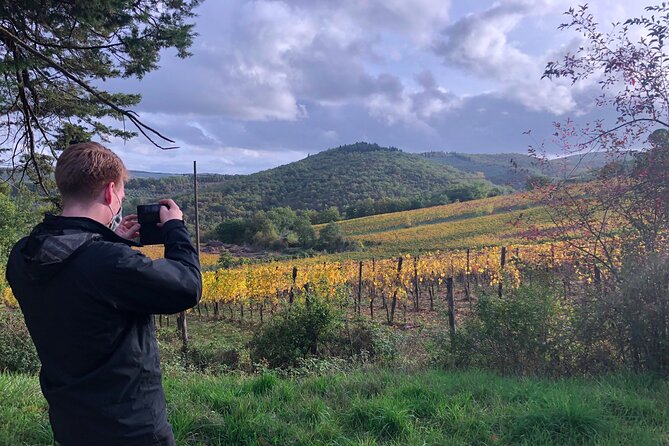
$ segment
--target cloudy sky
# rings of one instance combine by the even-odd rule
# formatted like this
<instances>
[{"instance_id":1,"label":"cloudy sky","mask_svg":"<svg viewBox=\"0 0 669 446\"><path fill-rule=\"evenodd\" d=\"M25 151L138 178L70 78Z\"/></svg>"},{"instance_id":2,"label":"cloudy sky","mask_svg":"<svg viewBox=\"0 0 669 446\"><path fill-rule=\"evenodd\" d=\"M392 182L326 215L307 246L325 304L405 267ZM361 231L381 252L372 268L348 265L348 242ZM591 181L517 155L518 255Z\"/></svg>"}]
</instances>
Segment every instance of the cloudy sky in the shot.
<instances>
[{"instance_id":1,"label":"cloudy sky","mask_svg":"<svg viewBox=\"0 0 669 446\"><path fill-rule=\"evenodd\" d=\"M592 82L574 86L568 83L540 79L546 63L579 46L579 34L556 29L566 18L562 13L579 2L563 0L311 0L276 1L206 0L198 9L193 56L183 61L167 50L161 57L161 68L140 80L114 80L108 88L142 94L143 100L137 111L145 121L177 141L180 149L162 152L142 138L111 144L131 169L166 172L189 172L195 159L203 172L250 173L294 161L321 150L358 141L374 142L412 152L439 150L473 153L526 152L528 145L550 135L552 121L567 118L591 119L597 112L592 102L598 88ZM643 13L643 7L635 0L591 0L590 9L603 25ZM532 129L532 138L522 133Z\"/></svg>"}]
</instances>

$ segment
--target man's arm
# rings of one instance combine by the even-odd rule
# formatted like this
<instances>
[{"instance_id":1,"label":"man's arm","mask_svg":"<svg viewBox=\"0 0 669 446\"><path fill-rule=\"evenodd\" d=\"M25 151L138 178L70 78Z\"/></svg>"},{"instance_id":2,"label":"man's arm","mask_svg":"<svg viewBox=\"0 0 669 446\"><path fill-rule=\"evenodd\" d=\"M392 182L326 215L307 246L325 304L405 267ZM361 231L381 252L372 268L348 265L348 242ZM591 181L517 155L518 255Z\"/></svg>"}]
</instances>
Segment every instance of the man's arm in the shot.
<instances>
[{"instance_id":1,"label":"man's arm","mask_svg":"<svg viewBox=\"0 0 669 446\"><path fill-rule=\"evenodd\" d=\"M103 274L105 286L98 289L98 294L102 294L102 299L121 311L125 311L149 314L170 314L179 312L197 305L202 292L202 281L197 253L191 243L188 232L182 220L174 218L175 214L167 212L164 214L165 221L162 226L165 237L165 259L152 260L140 252L123 245L110 246L106 244L107 248L116 251L106 253L112 259L113 265L108 272L102 271L95 275Z\"/></svg>"}]
</instances>

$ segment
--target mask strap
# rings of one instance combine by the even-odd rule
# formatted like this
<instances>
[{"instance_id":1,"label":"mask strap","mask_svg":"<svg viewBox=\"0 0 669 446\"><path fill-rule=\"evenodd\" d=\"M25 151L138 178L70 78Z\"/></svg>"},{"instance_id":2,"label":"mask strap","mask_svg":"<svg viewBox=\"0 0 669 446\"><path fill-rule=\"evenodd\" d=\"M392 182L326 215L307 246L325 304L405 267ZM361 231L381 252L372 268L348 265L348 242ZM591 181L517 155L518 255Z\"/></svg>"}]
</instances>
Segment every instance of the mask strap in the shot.
<instances>
[{"instance_id":1,"label":"mask strap","mask_svg":"<svg viewBox=\"0 0 669 446\"><path fill-rule=\"evenodd\" d=\"M115 189L113 192L119 202L120 207L118 212L116 213L114 213L111 207L111 203L107 205L109 206L108 207L112 216L109 223L108 222L108 226L111 225L115 218L117 214L121 211L122 207L120 199L115 191Z\"/></svg>"}]
</instances>

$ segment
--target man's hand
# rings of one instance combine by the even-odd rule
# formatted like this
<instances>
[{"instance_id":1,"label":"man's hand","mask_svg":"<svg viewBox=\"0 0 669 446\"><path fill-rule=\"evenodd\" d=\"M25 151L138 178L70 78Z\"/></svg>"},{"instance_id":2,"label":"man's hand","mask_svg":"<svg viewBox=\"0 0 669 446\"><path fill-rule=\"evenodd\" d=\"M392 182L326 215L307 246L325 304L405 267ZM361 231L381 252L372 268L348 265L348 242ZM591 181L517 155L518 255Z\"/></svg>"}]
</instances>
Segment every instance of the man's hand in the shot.
<instances>
[{"instance_id":1,"label":"man's hand","mask_svg":"<svg viewBox=\"0 0 669 446\"><path fill-rule=\"evenodd\" d=\"M138 237L139 235L140 224L138 223L137 214L133 214L124 217L115 232L119 236L127 240L129 240Z\"/></svg>"},{"instance_id":2,"label":"man's hand","mask_svg":"<svg viewBox=\"0 0 669 446\"><path fill-rule=\"evenodd\" d=\"M171 199L164 199L159 201L159 204L164 205L160 207L160 226L168 221L173 219L182 220L183 218L183 213L175 202Z\"/></svg>"}]
</instances>

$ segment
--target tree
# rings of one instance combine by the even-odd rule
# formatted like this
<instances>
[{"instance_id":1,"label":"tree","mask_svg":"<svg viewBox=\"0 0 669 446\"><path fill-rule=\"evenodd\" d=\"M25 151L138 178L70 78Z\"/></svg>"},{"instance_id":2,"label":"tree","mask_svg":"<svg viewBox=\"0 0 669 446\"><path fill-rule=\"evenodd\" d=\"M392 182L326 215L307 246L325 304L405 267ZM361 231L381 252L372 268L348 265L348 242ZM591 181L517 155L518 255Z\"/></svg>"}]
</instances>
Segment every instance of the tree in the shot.
<instances>
[{"instance_id":1,"label":"tree","mask_svg":"<svg viewBox=\"0 0 669 446\"><path fill-rule=\"evenodd\" d=\"M269 247L279 240L279 235L272 221L268 217L266 213L262 211L257 211L248 222L248 232L250 236L245 237L248 239L256 246Z\"/></svg>"},{"instance_id":2,"label":"tree","mask_svg":"<svg viewBox=\"0 0 669 446\"><path fill-rule=\"evenodd\" d=\"M32 192L23 187L13 191L13 194L8 184L0 184L0 273L4 279L4 269L12 246L34 226L39 221L41 212L52 210L46 204L36 204L38 201ZM0 280L0 287L2 287L4 280Z\"/></svg>"},{"instance_id":3,"label":"tree","mask_svg":"<svg viewBox=\"0 0 669 446\"><path fill-rule=\"evenodd\" d=\"M619 272L615 252L624 240L626 252L640 252L652 253L658 251L665 230L669 229L668 211L669 195L656 186L665 182L664 174L669 168L666 139L669 123L666 118L669 107L669 57L666 53L665 42L669 34L669 4L646 7L651 16L627 19L623 24L615 23L609 32L603 32L586 5L566 12L571 21L561 25L560 29L572 29L584 35L585 43L575 52L566 54L562 60L549 62L543 76L548 79L567 78L574 83L592 78L597 80L602 93L595 99L599 109L614 109L618 117L614 123L599 120L579 125L569 118L566 122L555 122L554 139L566 154L585 155L595 151L605 152L609 162L606 168L600 170L595 180L582 186L574 186L559 181L544 189L549 191L543 196L554 222L565 238L576 248L589 255L594 263L617 276ZM531 153L541 158L543 151L533 146ZM643 36L636 41L632 35Z\"/></svg>"},{"instance_id":4,"label":"tree","mask_svg":"<svg viewBox=\"0 0 669 446\"><path fill-rule=\"evenodd\" d=\"M302 215L297 217L295 221L294 231L297 236L298 243L301 247L306 248L311 248L315 244L316 240L316 234L314 229L307 215Z\"/></svg>"},{"instance_id":5,"label":"tree","mask_svg":"<svg viewBox=\"0 0 669 446\"><path fill-rule=\"evenodd\" d=\"M236 218L221 222L215 229L215 234L220 241L227 243L239 244L244 242L248 226L244 220L240 218Z\"/></svg>"},{"instance_id":6,"label":"tree","mask_svg":"<svg viewBox=\"0 0 669 446\"><path fill-rule=\"evenodd\" d=\"M563 29L571 28L583 34L585 42L575 53L566 55L561 62L549 62L543 76L551 79L565 77L575 82L594 77L603 91L596 102L599 107L616 110L617 118L614 124L600 120L579 126L572 120L555 123L554 138L568 154L604 151L610 163L599 171L595 179L583 185L571 185L560 182L545 187L546 207L562 238L587 256L588 264L579 268L589 268L597 284L598 308L605 326L614 326L623 339L617 347L619 356L638 370L669 373L669 270L669 178L669 58L664 45L669 35L669 5L663 4L647 7L650 17L631 18L622 24L614 24L612 31L602 32L586 5L566 12L571 21L562 25ZM602 285L601 270L613 279ZM637 41L632 35L642 35Z\"/></svg>"},{"instance_id":7,"label":"tree","mask_svg":"<svg viewBox=\"0 0 669 446\"><path fill-rule=\"evenodd\" d=\"M322 229L320 231L317 245L319 249L323 249L329 252L339 252L353 246L344 238L340 225L333 221L331 221Z\"/></svg>"},{"instance_id":8,"label":"tree","mask_svg":"<svg viewBox=\"0 0 669 446\"><path fill-rule=\"evenodd\" d=\"M131 138L137 133L125 129L126 121L158 147L163 148L156 140L173 141L147 125L129 108L139 103L140 95L108 92L100 88L100 81L120 77L140 77L157 68L161 49L175 48L179 57L186 58L194 35L192 23L186 23L201 0L121 0L112 2L100 0L74 1L5 0L0 5L0 113L4 117L0 122L0 148L7 152L14 171L33 167L36 182L45 194L49 194L39 157L42 152L53 162L60 151L72 142L87 140L95 136L105 140L111 137ZM118 128L109 124L110 120L122 121L123 126Z\"/></svg>"},{"instance_id":9,"label":"tree","mask_svg":"<svg viewBox=\"0 0 669 446\"><path fill-rule=\"evenodd\" d=\"M339 210L336 206L331 206L323 210L319 213L317 223L327 223L340 220L341 216Z\"/></svg>"},{"instance_id":10,"label":"tree","mask_svg":"<svg viewBox=\"0 0 669 446\"><path fill-rule=\"evenodd\" d=\"M267 216L272 222L274 226L281 236L285 237L294 227L297 215L290 207L279 207L271 209L267 212Z\"/></svg>"},{"instance_id":11,"label":"tree","mask_svg":"<svg viewBox=\"0 0 669 446\"><path fill-rule=\"evenodd\" d=\"M487 197L491 191L489 184L483 181L472 181L468 182L455 184L445 190L445 195L453 200L468 201Z\"/></svg>"}]
</instances>

